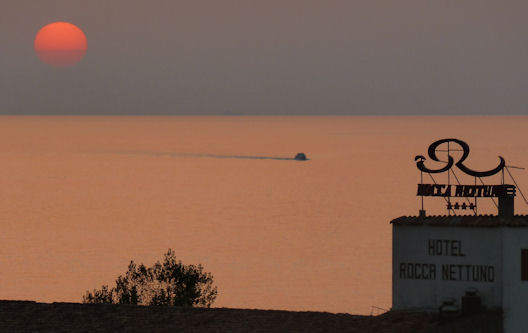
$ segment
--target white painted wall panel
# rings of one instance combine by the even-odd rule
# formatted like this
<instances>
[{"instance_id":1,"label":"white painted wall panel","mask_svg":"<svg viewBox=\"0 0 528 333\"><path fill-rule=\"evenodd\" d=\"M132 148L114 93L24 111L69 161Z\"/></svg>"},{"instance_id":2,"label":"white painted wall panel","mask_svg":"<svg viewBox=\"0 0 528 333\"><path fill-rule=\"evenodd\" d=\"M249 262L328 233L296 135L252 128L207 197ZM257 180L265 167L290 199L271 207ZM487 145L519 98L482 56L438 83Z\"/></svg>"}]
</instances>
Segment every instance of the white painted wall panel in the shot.
<instances>
[{"instance_id":1,"label":"white painted wall panel","mask_svg":"<svg viewBox=\"0 0 528 333\"><path fill-rule=\"evenodd\" d=\"M393 225L393 309L400 310L420 309L425 310L437 310L445 298L451 297L456 299L460 307L461 298L469 287L478 289L484 305L491 307L500 307L502 303L502 233L501 228L485 228L469 227L413 225ZM420 274L414 274L413 269L409 270L410 274L402 274L402 267L408 268L408 264L417 264L420 271L420 264L434 265L436 269L436 275L434 279L422 279ZM447 251L442 251L442 255L432 255L429 251L429 241L447 240ZM457 247L461 249L458 253Z\"/></svg>"}]
</instances>

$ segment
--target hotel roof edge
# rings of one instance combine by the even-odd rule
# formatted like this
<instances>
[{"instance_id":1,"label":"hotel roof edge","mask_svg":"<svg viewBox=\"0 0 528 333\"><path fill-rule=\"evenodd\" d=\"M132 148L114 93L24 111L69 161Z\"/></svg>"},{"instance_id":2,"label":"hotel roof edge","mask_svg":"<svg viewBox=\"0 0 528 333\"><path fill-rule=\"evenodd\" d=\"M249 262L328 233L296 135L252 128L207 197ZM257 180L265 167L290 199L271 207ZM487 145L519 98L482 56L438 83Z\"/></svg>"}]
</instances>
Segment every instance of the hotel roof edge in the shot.
<instances>
[{"instance_id":1,"label":"hotel roof edge","mask_svg":"<svg viewBox=\"0 0 528 333\"><path fill-rule=\"evenodd\" d=\"M454 216L440 215L435 215L433 216L427 216L423 217L417 216L402 216L394 219L389 223L396 225L420 225L437 226L486 227L528 227L528 215L515 215L510 217L493 215L458 215Z\"/></svg>"}]
</instances>

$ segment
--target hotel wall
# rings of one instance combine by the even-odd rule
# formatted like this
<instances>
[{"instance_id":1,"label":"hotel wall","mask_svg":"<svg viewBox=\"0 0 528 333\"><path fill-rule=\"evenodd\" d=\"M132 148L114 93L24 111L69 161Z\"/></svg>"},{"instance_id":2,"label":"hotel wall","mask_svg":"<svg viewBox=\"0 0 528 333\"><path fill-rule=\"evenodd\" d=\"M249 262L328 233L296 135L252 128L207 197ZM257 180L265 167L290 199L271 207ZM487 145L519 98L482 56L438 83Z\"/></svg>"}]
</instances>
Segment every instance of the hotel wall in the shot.
<instances>
[{"instance_id":1,"label":"hotel wall","mask_svg":"<svg viewBox=\"0 0 528 333\"><path fill-rule=\"evenodd\" d=\"M502 303L502 234L500 228L489 228L417 225L393 225L393 310L426 310L437 311L444 300L448 298L455 298L459 307L461 306L461 298L468 288L476 288L479 292L484 306L491 307L500 307ZM434 264L436 268L436 275L435 279L412 278L412 274L402 274L402 264ZM454 242L453 248L461 247L461 253L466 256L454 255L432 255L429 251L429 241L446 240ZM483 267L491 270L493 274L480 275L484 281L473 281L473 274Z\"/></svg>"}]
</instances>

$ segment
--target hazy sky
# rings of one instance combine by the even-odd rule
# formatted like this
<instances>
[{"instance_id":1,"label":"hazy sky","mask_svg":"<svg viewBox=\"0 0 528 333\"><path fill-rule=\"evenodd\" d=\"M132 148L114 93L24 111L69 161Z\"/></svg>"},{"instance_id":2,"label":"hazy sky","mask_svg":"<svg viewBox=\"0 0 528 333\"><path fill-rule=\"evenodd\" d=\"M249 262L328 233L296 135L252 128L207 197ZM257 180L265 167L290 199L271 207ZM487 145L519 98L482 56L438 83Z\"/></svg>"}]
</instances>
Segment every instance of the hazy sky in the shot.
<instances>
[{"instance_id":1,"label":"hazy sky","mask_svg":"<svg viewBox=\"0 0 528 333\"><path fill-rule=\"evenodd\" d=\"M179 1L175 0L2 0L0 7L0 114L368 114L527 114L528 99L528 0L517 1L351 0L270 0L262 1L240 0ZM88 52L83 61L73 68L53 68L40 62L33 49L33 41L38 29L53 21L69 21L84 30L88 39Z\"/></svg>"}]
</instances>

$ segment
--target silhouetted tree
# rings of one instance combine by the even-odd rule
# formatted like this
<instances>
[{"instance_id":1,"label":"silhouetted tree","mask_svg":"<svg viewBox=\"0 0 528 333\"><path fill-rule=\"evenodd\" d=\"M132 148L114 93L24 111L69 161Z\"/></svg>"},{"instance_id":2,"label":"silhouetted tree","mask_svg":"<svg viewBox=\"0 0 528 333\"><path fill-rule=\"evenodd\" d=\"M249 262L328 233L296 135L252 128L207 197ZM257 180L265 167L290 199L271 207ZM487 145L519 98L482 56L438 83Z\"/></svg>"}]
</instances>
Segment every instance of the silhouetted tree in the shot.
<instances>
[{"instance_id":1,"label":"silhouetted tree","mask_svg":"<svg viewBox=\"0 0 528 333\"><path fill-rule=\"evenodd\" d=\"M209 273L203 271L202 265L184 265L181 261L177 261L174 253L170 248L165 255L162 263L157 262L151 267L147 267L142 264L138 266L131 260L127 272L116 279L116 286L110 289L104 284L100 290L87 291L83 298L83 303L99 304L103 303L126 304L155 305L165 305L197 307L210 307L217 297L217 287L213 285L213 276Z\"/></svg>"}]
</instances>

